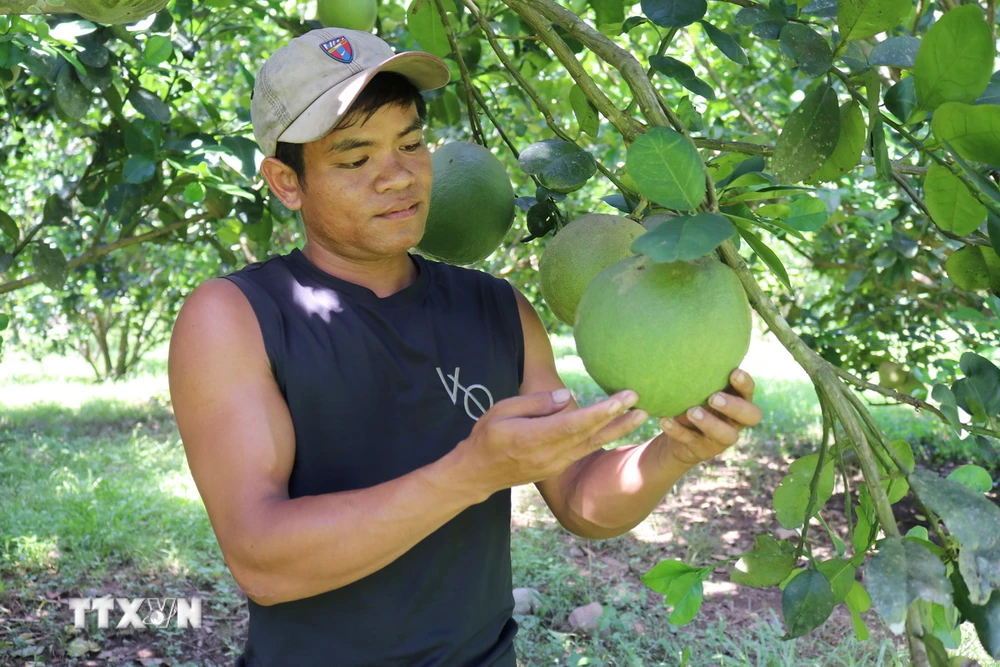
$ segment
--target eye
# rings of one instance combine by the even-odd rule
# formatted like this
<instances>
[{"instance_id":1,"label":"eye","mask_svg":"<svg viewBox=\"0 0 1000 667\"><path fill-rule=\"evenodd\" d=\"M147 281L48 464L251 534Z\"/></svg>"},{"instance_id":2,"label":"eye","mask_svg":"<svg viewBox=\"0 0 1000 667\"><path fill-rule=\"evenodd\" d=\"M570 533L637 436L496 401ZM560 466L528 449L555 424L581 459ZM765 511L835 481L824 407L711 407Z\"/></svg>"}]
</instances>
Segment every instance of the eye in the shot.
<instances>
[{"instance_id":1,"label":"eye","mask_svg":"<svg viewBox=\"0 0 1000 667\"><path fill-rule=\"evenodd\" d=\"M349 169L359 169L367 162L367 158L363 158L363 159L353 162L339 165L340 168Z\"/></svg>"},{"instance_id":2,"label":"eye","mask_svg":"<svg viewBox=\"0 0 1000 667\"><path fill-rule=\"evenodd\" d=\"M421 140L415 143L404 146L402 150L409 152L414 152L418 150L424 146L424 142L422 138Z\"/></svg>"}]
</instances>

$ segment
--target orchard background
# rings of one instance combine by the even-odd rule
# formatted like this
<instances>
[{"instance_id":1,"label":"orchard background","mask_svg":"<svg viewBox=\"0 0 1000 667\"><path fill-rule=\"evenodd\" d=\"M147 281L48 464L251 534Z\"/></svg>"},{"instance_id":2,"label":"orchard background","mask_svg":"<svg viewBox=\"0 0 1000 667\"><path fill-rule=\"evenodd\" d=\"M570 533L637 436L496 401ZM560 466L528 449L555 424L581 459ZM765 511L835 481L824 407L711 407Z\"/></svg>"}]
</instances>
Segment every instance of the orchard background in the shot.
<instances>
[{"instance_id":1,"label":"orchard background","mask_svg":"<svg viewBox=\"0 0 1000 667\"><path fill-rule=\"evenodd\" d=\"M748 436L750 448L706 469L691 485L716 479L705 497L761 508L755 518L731 527L739 536L704 548L677 550L692 526L674 526L676 540L630 541L622 595L655 596L654 605L605 605L604 625L583 629L565 624L566 601L592 602L560 588L553 562L565 536L547 533L537 560L522 554L522 572L551 601L525 615L519 651L525 664L830 664L835 647L860 642L848 664L962 664L961 656L1000 657L1000 509L995 505L1000 369L996 366L1000 279L1000 79L995 80L996 12L993 0L984 5L929 0L415 0L406 6L381 1L374 30L398 50L424 49L446 58L453 69L453 83L429 94L431 144L477 140L506 164L517 194L517 221L500 249L476 267L508 279L532 298L557 343L561 372L580 397L601 393L573 361L572 330L550 314L537 288L538 259L552 235L576 217L592 212L658 216L638 249L658 262L715 254L736 271L775 350L784 351L802 379L798 385L762 385L767 424ZM186 471L161 381L163 345L182 300L200 282L303 243L301 224L256 175L260 158L249 127L249 98L255 71L289 37L318 26L314 4L175 0L133 23L107 25L69 14L18 15L34 3L0 0L0 658L13 664L223 663L239 646L238 602L202 511L190 503L152 504L142 517L128 516L136 495ZM85 590L140 577L181 581L190 590L228 590L230 642L162 636L138 648L112 633L71 633L59 604ZM715 647L705 639L713 580L734 585L734 600L770 595L778 629L750 646ZM811 657L786 650L823 633L834 638ZM607 545L569 540L584 559ZM134 535L157 523L151 545ZM203 545L205 554L191 555L184 538ZM635 614L636 624L621 621L622 607ZM804 412L788 405L808 394Z\"/></svg>"}]
</instances>

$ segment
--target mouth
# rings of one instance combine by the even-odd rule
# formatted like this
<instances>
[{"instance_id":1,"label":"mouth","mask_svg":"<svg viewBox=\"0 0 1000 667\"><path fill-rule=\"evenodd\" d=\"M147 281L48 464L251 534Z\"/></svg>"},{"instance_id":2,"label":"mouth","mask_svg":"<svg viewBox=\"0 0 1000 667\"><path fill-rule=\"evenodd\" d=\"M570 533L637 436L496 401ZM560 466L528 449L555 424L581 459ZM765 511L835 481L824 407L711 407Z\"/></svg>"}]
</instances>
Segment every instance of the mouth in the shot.
<instances>
[{"instance_id":1,"label":"mouth","mask_svg":"<svg viewBox=\"0 0 1000 667\"><path fill-rule=\"evenodd\" d=\"M392 220L402 220L411 217L416 214L420 207L419 201L414 203L399 206L379 215L376 217Z\"/></svg>"}]
</instances>

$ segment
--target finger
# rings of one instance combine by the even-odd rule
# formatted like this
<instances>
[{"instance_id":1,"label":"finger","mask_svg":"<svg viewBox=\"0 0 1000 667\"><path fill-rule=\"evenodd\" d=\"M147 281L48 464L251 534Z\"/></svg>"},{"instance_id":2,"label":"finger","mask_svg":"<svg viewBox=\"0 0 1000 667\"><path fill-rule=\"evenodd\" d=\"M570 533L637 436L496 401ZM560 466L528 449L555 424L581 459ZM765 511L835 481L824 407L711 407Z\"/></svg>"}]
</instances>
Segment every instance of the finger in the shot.
<instances>
[{"instance_id":1,"label":"finger","mask_svg":"<svg viewBox=\"0 0 1000 667\"><path fill-rule=\"evenodd\" d=\"M578 439L589 437L625 413L627 409L634 405L638 398L635 392L623 391L595 404L578 409L559 413L531 425L534 430L534 437L547 441L556 441L568 438Z\"/></svg>"},{"instance_id":2,"label":"finger","mask_svg":"<svg viewBox=\"0 0 1000 667\"><path fill-rule=\"evenodd\" d=\"M632 410L617 418L594 434L588 440L587 447L592 450L596 450L629 434L642 425L650 416L643 410Z\"/></svg>"},{"instance_id":3,"label":"finger","mask_svg":"<svg viewBox=\"0 0 1000 667\"><path fill-rule=\"evenodd\" d=\"M660 425L669 440L670 446L676 459L690 465L696 465L701 462L712 458L722 452L726 447L708 440L703 434L693 427L686 427L680 424L680 419L660 419Z\"/></svg>"},{"instance_id":4,"label":"finger","mask_svg":"<svg viewBox=\"0 0 1000 667\"><path fill-rule=\"evenodd\" d=\"M497 402L490 411L494 418L541 417L556 413L563 409L571 402L572 395L569 389L562 388L551 392L538 392L522 396L516 396Z\"/></svg>"},{"instance_id":5,"label":"finger","mask_svg":"<svg viewBox=\"0 0 1000 667\"><path fill-rule=\"evenodd\" d=\"M754 426L760 423L762 419L762 411L757 405L740 398L720 392L710 397L708 403L713 409L710 414L714 413L724 420L731 420L731 423L740 428Z\"/></svg>"},{"instance_id":6,"label":"finger","mask_svg":"<svg viewBox=\"0 0 1000 667\"><path fill-rule=\"evenodd\" d=\"M728 422L699 407L688 410L688 416L694 425L704 436L725 448L731 446L739 440L739 429Z\"/></svg>"},{"instance_id":7,"label":"finger","mask_svg":"<svg viewBox=\"0 0 1000 667\"><path fill-rule=\"evenodd\" d=\"M741 397L749 402L752 402L755 390L755 383L750 375L741 369L737 369L730 375L730 381L732 388L736 390Z\"/></svg>"}]
</instances>

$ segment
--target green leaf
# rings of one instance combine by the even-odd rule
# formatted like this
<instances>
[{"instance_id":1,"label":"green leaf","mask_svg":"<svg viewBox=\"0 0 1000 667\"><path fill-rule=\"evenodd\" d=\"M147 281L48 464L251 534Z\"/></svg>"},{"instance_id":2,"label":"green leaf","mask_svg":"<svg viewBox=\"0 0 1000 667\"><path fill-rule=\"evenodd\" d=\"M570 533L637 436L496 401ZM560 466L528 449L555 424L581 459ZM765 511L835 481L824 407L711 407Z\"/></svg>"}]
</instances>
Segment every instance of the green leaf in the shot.
<instances>
[{"instance_id":1,"label":"green leaf","mask_svg":"<svg viewBox=\"0 0 1000 667\"><path fill-rule=\"evenodd\" d=\"M935 110L932 120L932 129L935 137L940 141L947 141L962 157L971 160L1000 166L1000 106L987 104L971 105L958 102L945 102Z\"/></svg>"},{"instance_id":2,"label":"green leaf","mask_svg":"<svg viewBox=\"0 0 1000 667\"><path fill-rule=\"evenodd\" d=\"M52 194L46 200L43 210L43 224L48 225L59 225L65 220L71 217L73 213L72 208L68 201L62 197L56 194Z\"/></svg>"},{"instance_id":3,"label":"green leaf","mask_svg":"<svg viewBox=\"0 0 1000 667\"><path fill-rule=\"evenodd\" d=\"M967 464L954 469L947 477L947 479L962 484L979 493L985 493L992 490L993 484L992 478L987 470L977 465Z\"/></svg>"},{"instance_id":4,"label":"green leaf","mask_svg":"<svg viewBox=\"0 0 1000 667\"><path fill-rule=\"evenodd\" d=\"M657 71L675 80L690 91L707 99L715 100L714 90L703 80L697 77L692 68L680 61L668 56L652 55L649 60L651 67Z\"/></svg>"},{"instance_id":5,"label":"green leaf","mask_svg":"<svg viewBox=\"0 0 1000 667\"><path fill-rule=\"evenodd\" d=\"M944 479L931 471L917 470L909 475L909 483L920 500L943 520L949 532L961 545L959 556L959 569L969 589L969 599L974 604L985 604L994 588L1000 588L1000 508L983 495L955 481Z\"/></svg>"},{"instance_id":6,"label":"green leaf","mask_svg":"<svg viewBox=\"0 0 1000 667\"><path fill-rule=\"evenodd\" d=\"M737 561L729 578L734 583L756 587L768 587L780 584L791 572L795 564L795 555L769 535L760 535L755 538L755 546Z\"/></svg>"},{"instance_id":7,"label":"green leaf","mask_svg":"<svg viewBox=\"0 0 1000 667\"><path fill-rule=\"evenodd\" d=\"M592 104L578 85L574 85L570 91L569 100L578 122L581 131L591 136L596 138L598 134L600 125L600 119L596 107Z\"/></svg>"},{"instance_id":8,"label":"green leaf","mask_svg":"<svg viewBox=\"0 0 1000 667\"><path fill-rule=\"evenodd\" d=\"M526 174L536 175L543 186L556 192L565 194L580 189L597 171L596 161L592 155L572 143L560 140L544 140L533 144L522 152L518 164Z\"/></svg>"},{"instance_id":9,"label":"green leaf","mask_svg":"<svg viewBox=\"0 0 1000 667\"><path fill-rule=\"evenodd\" d=\"M16 243L20 238L20 231L16 222L11 216L4 211L0 209L0 231L9 238Z\"/></svg>"},{"instance_id":10,"label":"green leaf","mask_svg":"<svg viewBox=\"0 0 1000 667\"><path fill-rule=\"evenodd\" d=\"M442 58L451 54L451 49L444 24L433 1L414 0L410 3L407 13L407 27L410 34L417 42L422 50Z\"/></svg>"},{"instance_id":11,"label":"green leaf","mask_svg":"<svg viewBox=\"0 0 1000 667\"><path fill-rule=\"evenodd\" d=\"M867 589L876 610L894 634L900 634L904 629L907 611L914 600L921 599L944 605L952 604L952 585L945 575L945 565L922 544L894 537L881 540L878 554L865 567L865 578Z\"/></svg>"},{"instance_id":12,"label":"green leaf","mask_svg":"<svg viewBox=\"0 0 1000 667\"><path fill-rule=\"evenodd\" d=\"M143 64L148 67L154 67L168 60L173 55L173 45L169 37L162 35L154 35L147 40L143 55Z\"/></svg>"},{"instance_id":13,"label":"green leaf","mask_svg":"<svg viewBox=\"0 0 1000 667\"><path fill-rule=\"evenodd\" d=\"M702 116L695 107L690 97L686 96L678 100L675 109L678 117L684 126L689 132L694 133L701 132L704 127L704 122Z\"/></svg>"},{"instance_id":14,"label":"green leaf","mask_svg":"<svg viewBox=\"0 0 1000 667\"><path fill-rule=\"evenodd\" d=\"M952 428L957 431L962 429L961 421L959 417L956 399L952 391L947 385L941 384L933 385L931 397L938 402L940 411L944 414Z\"/></svg>"},{"instance_id":15,"label":"green leaf","mask_svg":"<svg viewBox=\"0 0 1000 667\"><path fill-rule=\"evenodd\" d=\"M635 239L631 247L631 252L644 254L660 264L678 261L691 261L708 254L732 236L735 232L732 223L723 216L716 213L704 213L694 216L680 216L664 221L651 230Z\"/></svg>"},{"instance_id":16,"label":"green leaf","mask_svg":"<svg viewBox=\"0 0 1000 667\"><path fill-rule=\"evenodd\" d=\"M710 574L710 570L703 569L681 575L673 580L664 601L665 605L674 607L668 619L670 623L679 626L689 623L697 614L703 600L703 586L702 581Z\"/></svg>"},{"instance_id":17,"label":"green leaf","mask_svg":"<svg viewBox=\"0 0 1000 667\"><path fill-rule=\"evenodd\" d=\"M921 40L917 37L905 36L891 37L876 45L869 54L868 61L871 66L889 66L910 69L914 67Z\"/></svg>"},{"instance_id":18,"label":"green leaf","mask_svg":"<svg viewBox=\"0 0 1000 667\"><path fill-rule=\"evenodd\" d=\"M186 185L184 191L184 200L189 203L197 203L205 199L207 191L203 184L199 182L193 182Z\"/></svg>"},{"instance_id":19,"label":"green leaf","mask_svg":"<svg viewBox=\"0 0 1000 667\"><path fill-rule=\"evenodd\" d=\"M641 576L641 579L645 585L654 591L664 595L668 595L675 580L684 575L693 572L697 572L699 568L695 568L675 559L668 559L660 562L656 565L647 573Z\"/></svg>"},{"instance_id":20,"label":"green leaf","mask_svg":"<svg viewBox=\"0 0 1000 667\"><path fill-rule=\"evenodd\" d=\"M871 131L873 156L875 163L877 173L882 180L888 181L892 179L892 172L891 163L888 154L883 119L878 115Z\"/></svg>"},{"instance_id":21,"label":"green leaf","mask_svg":"<svg viewBox=\"0 0 1000 667\"><path fill-rule=\"evenodd\" d=\"M956 569L950 577L954 588L954 601L956 609L960 612L964 620L972 622L984 651L995 660L1000 658L1000 594L994 593L984 605L974 605L969 600L969 590L960 574Z\"/></svg>"},{"instance_id":22,"label":"green leaf","mask_svg":"<svg viewBox=\"0 0 1000 667\"><path fill-rule=\"evenodd\" d=\"M703 202L707 190L704 167L697 149L691 141L679 133L664 127L655 127L636 139L627 150L626 168L635 181L640 191L647 199L667 208L686 211L694 210Z\"/></svg>"},{"instance_id":23,"label":"green leaf","mask_svg":"<svg viewBox=\"0 0 1000 667\"><path fill-rule=\"evenodd\" d=\"M727 58L740 65L747 65L749 61L745 52L735 39L727 33L721 30L710 23L703 20L701 24L709 38L713 43Z\"/></svg>"},{"instance_id":24,"label":"green leaf","mask_svg":"<svg viewBox=\"0 0 1000 667\"><path fill-rule=\"evenodd\" d=\"M58 110L73 120L79 120L88 112L93 97L90 92L80 81L78 74L73 68L66 66L61 68L57 76L54 94L54 101Z\"/></svg>"},{"instance_id":25,"label":"green leaf","mask_svg":"<svg viewBox=\"0 0 1000 667\"><path fill-rule=\"evenodd\" d=\"M784 476L774 493L773 501L778 521L786 529L798 528L805 523L807 506L810 495L810 487L818 462L819 454L812 454L800 458L791 464L788 474ZM834 463L828 459L819 477L816 500L813 512L818 512L832 496L834 483Z\"/></svg>"},{"instance_id":26,"label":"green leaf","mask_svg":"<svg viewBox=\"0 0 1000 667\"><path fill-rule=\"evenodd\" d=\"M43 284L54 290L62 288L68 276L68 268L66 259L61 250L44 242L35 242L33 244L32 262L36 273Z\"/></svg>"},{"instance_id":27,"label":"green leaf","mask_svg":"<svg viewBox=\"0 0 1000 667\"><path fill-rule=\"evenodd\" d=\"M127 161L123 170L123 178L126 183L141 184L150 180L155 176L156 168L156 163L151 159L143 155L132 155Z\"/></svg>"},{"instance_id":28,"label":"green leaf","mask_svg":"<svg viewBox=\"0 0 1000 667\"><path fill-rule=\"evenodd\" d=\"M772 161L773 171L780 180L787 183L795 183L807 178L821 167L835 151L840 135L840 112L835 91L828 84L821 84L808 94L803 101L790 115L778 139Z\"/></svg>"},{"instance_id":29,"label":"green leaf","mask_svg":"<svg viewBox=\"0 0 1000 667\"><path fill-rule=\"evenodd\" d=\"M753 250L775 274L782 283L792 292L792 288L788 274L779 257L756 235L752 232L741 228L739 231L740 236L747 241Z\"/></svg>"},{"instance_id":30,"label":"green leaf","mask_svg":"<svg viewBox=\"0 0 1000 667\"><path fill-rule=\"evenodd\" d=\"M984 19L979 5L955 6L930 28L923 39L918 52L914 69L917 96L923 109L932 112L941 104L948 101L971 103L977 99L985 90L993 70L995 47L990 29Z\"/></svg>"},{"instance_id":31,"label":"green leaf","mask_svg":"<svg viewBox=\"0 0 1000 667\"><path fill-rule=\"evenodd\" d=\"M830 582L823 573L809 568L791 580L785 588L782 595L782 610L787 633L782 639L790 639L803 636L824 623L830 615L835 605L833 592Z\"/></svg>"},{"instance_id":32,"label":"green leaf","mask_svg":"<svg viewBox=\"0 0 1000 667\"><path fill-rule=\"evenodd\" d=\"M0 331L5 330L8 326L10 321L10 317L8 315L0 313Z\"/></svg>"},{"instance_id":33,"label":"green leaf","mask_svg":"<svg viewBox=\"0 0 1000 667\"><path fill-rule=\"evenodd\" d=\"M707 0L641 0L641 11L654 23L662 27L684 27L702 19L707 12Z\"/></svg>"},{"instance_id":34,"label":"green leaf","mask_svg":"<svg viewBox=\"0 0 1000 667\"><path fill-rule=\"evenodd\" d=\"M821 76L829 70L833 63L833 52L828 42L820 35L810 27L799 23L786 23L782 29L780 35L780 48L783 53L798 65L801 72L811 77Z\"/></svg>"},{"instance_id":35,"label":"green leaf","mask_svg":"<svg viewBox=\"0 0 1000 667\"><path fill-rule=\"evenodd\" d=\"M844 601L851 614L856 637L860 641L865 641L869 636L869 632L860 614L871 609L871 600L863 586L856 581Z\"/></svg>"},{"instance_id":36,"label":"green leaf","mask_svg":"<svg viewBox=\"0 0 1000 667\"><path fill-rule=\"evenodd\" d=\"M842 558L834 558L817 564L817 570L824 574L830 582L833 593L835 605L844 602L856 584L855 577L855 568L850 561Z\"/></svg>"},{"instance_id":37,"label":"green leaf","mask_svg":"<svg viewBox=\"0 0 1000 667\"><path fill-rule=\"evenodd\" d=\"M885 95L885 107L902 123L907 124L918 119L914 115L918 107L915 85L915 78L911 76L901 80L890 88ZM921 112L920 117L925 116Z\"/></svg>"},{"instance_id":38,"label":"green leaf","mask_svg":"<svg viewBox=\"0 0 1000 667\"><path fill-rule=\"evenodd\" d=\"M839 139L832 155L811 178L817 181L832 181L840 178L852 170L859 164L867 136L867 128L862 110L858 102L851 101L843 105L840 110L840 118L841 126Z\"/></svg>"},{"instance_id":39,"label":"green leaf","mask_svg":"<svg viewBox=\"0 0 1000 667\"><path fill-rule=\"evenodd\" d=\"M810 196L802 196L790 200L788 204L789 212L783 219L793 229L803 232L815 232L822 228L830 218L826 202L816 197Z\"/></svg>"},{"instance_id":40,"label":"green leaf","mask_svg":"<svg viewBox=\"0 0 1000 667\"><path fill-rule=\"evenodd\" d=\"M929 166L924 182L925 202L933 220L940 228L960 236L966 235L977 229L986 218L987 209L976 200L962 181L944 166L935 163Z\"/></svg>"},{"instance_id":41,"label":"green leaf","mask_svg":"<svg viewBox=\"0 0 1000 667\"><path fill-rule=\"evenodd\" d=\"M8 271L13 264L14 259L13 255L9 252L0 249L0 273L4 273Z\"/></svg>"},{"instance_id":42,"label":"green leaf","mask_svg":"<svg viewBox=\"0 0 1000 667\"><path fill-rule=\"evenodd\" d=\"M147 118L164 123L169 122L171 118L171 114L169 106L153 93L145 88L138 88L128 95L128 100L137 111Z\"/></svg>"},{"instance_id":43,"label":"green leaf","mask_svg":"<svg viewBox=\"0 0 1000 667\"><path fill-rule=\"evenodd\" d=\"M983 418L989 418L1000 412L1000 370L988 359L972 352L964 352L960 359L960 367L966 377L956 382L953 388L958 405L972 414L977 407L985 413Z\"/></svg>"},{"instance_id":44,"label":"green leaf","mask_svg":"<svg viewBox=\"0 0 1000 667\"><path fill-rule=\"evenodd\" d=\"M876 460L876 464L883 478L881 483L887 494L890 503L894 504L903 498L909 492L909 485L905 478L900 477L898 472L888 470L882 464L880 460ZM914 469L915 461L912 450L908 442L904 440L895 440L890 442L890 446L895 454L907 468L901 472L906 475Z\"/></svg>"},{"instance_id":45,"label":"green leaf","mask_svg":"<svg viewBox=\"0 0 1000 667\"><path fill-rule=\"evenodd\" d=\"M888 31L900 24L911 8L912 4L909 0L838 0L837 24L841 39L845 42L864 39L874 36L879 33Z\"/></svg>"},{"instance_id":46,"label":"green leaf","mask_svg":"<svg viewBox=\"0 0 1000 667\"><path fill-rule=\"evenodd\" d=\"M596 17L596 24L599 29L603 26L617 25L620 29L625 19L625 10L623 0L589 0L589 3L595 11Z\"/></svg>"}]
</instances>

